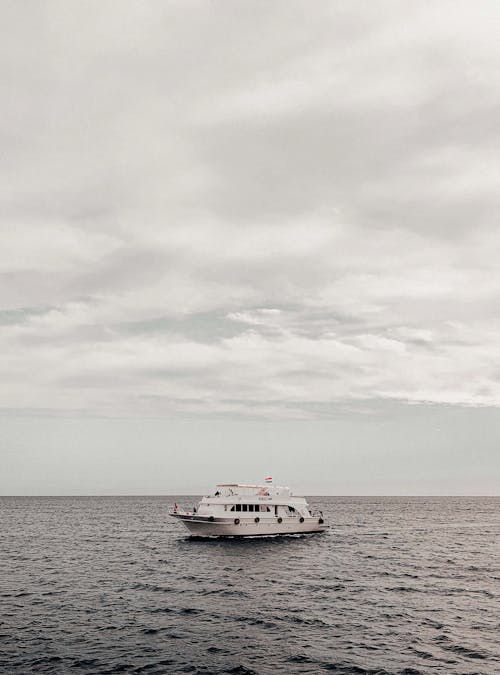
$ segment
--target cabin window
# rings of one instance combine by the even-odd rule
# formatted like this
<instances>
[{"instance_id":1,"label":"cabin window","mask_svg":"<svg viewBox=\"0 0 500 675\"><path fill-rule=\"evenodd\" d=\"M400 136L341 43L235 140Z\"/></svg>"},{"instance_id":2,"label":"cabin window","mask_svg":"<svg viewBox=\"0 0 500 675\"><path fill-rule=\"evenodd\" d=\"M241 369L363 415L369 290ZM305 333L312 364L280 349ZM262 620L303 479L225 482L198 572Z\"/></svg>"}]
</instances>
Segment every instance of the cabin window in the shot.
<instances>
[{"instance_id":1,"label":"cabin window","mask_svg":"<svg viewBox=\"0 0 500 675\"><path fill-rule=\"evenodd\" d=\"M260 507L260 512L268 512L270 511L270 507L264 504L261 504Z\"/></svg>"},{"instance_id":2,"label":"cabin window","mask_svg":"<svg viewBox=\"0 0 500 675\"><path fill-rule=\"evenodd\" d=\"M242 511L245 512L247 511L247 506L248 505L244 504L242 506Z\"/></svg>"},{"instance_id":3,"label":"cabin window","mask_svg":"<svg viewBox=\"0 0 500 675\"><path fill-rule=\"evenodd\" d=\"M251 512L255 511L254 510L254 506L255 505L251 504L248 506L248 510Z\"/></svg>"},{"instance_id":4,"label":"cabin window","mask_svg":"<svg viewBox=\"0 0 500 675\"><path fill-rule=\"evenodd\" d=\"M241 511L241 504L237 504L236 507L236 511Z\"/></svg>"}]
</instances>

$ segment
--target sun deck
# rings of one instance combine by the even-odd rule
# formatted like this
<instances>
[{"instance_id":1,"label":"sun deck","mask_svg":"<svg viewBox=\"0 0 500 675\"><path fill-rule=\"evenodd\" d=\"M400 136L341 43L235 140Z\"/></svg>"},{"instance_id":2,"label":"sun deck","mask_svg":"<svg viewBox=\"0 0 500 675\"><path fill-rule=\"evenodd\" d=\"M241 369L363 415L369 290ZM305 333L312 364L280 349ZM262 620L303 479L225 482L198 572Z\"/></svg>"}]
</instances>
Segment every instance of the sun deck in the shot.
<instances>
[{"instance_id":1,"label":"sun deck","mask_svg":"<svg viewBox=\"0 0 500 675\"><path fill-rule=\"evenodd\" d=\"M218 484L216 487L215 497L250 496L266 497L279 496L288 498L292 496L290 488L282 486L277 486L270 484L259 485L255 484L236 484Z\"/></svg>"}]
</instances>

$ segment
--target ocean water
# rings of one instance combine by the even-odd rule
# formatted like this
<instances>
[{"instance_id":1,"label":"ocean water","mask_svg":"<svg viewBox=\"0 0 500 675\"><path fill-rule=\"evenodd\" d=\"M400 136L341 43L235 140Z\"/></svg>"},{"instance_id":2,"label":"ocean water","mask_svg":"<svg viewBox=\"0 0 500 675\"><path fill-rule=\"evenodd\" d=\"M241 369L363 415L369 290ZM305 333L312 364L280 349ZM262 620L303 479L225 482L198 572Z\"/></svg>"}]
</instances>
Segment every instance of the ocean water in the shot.
<instances>
[{"instance_id":1,"label":"ocean water","mask_svg":"<svg viewBox=\"0 0 500 675\"><path fill-rule=\"evenodd\" d=\"M41 498L0 497L0 674L35 673L221 673L274 675L278 673L500 673L500 574L499 570L500 498L310 498L311 505L324 511L332 527L326 534L243 540L189 540L180 523L167 516L167 507L175 500L189 507L194 498L135 497Z\"/></svg>"}]
</instances>

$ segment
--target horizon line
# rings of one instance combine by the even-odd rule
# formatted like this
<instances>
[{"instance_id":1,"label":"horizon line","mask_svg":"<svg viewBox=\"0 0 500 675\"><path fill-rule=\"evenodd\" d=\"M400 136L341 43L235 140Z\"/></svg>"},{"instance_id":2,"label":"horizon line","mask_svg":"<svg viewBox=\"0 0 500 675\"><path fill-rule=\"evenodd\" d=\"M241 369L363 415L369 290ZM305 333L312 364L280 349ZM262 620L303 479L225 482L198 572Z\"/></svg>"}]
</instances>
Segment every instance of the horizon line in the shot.
<instances>
[{"instance_id":1,"label":"horizon line","mask_svg":"<svg viewBox=\"0 0 500 675\"><path fill-rule=\"evenodd\" d=\"M107 493L97 494L17 494L0 494L0 498L14 498L18 497L25 498L40 498L45 497L49 498L56 497L125 497L200 497L203 493L182 493L157 493L153 494L137 493L127 493L111 494ZM350 497L375 498L397 497L418 498L437 498L464 497L499 498L500 494L469 494L459 493L453 494L404 494L400 493L388 494L304 494L308 497L337 497L341 498Z\"/></svg>"}]
</instances>

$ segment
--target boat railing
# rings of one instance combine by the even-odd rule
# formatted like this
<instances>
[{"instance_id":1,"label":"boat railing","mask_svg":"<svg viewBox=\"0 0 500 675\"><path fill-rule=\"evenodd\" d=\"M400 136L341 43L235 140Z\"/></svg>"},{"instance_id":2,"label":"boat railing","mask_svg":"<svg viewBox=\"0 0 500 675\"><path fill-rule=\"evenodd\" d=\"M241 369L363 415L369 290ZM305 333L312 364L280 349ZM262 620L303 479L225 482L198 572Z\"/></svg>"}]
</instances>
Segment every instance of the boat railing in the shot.
<instances>
[{"instance_id":1,"label":"boat railing","mask_svg":"<svg viewBox=\"0 0 500 675\"><path fill-rule=\"evenodd\" d=\"M187 510L181 507L182 506L175 502L172 508L171 513L175 515L185 515L192 516L197 514L197 508L195 505L191 510Z\"/></svg>"}]
</instances>

